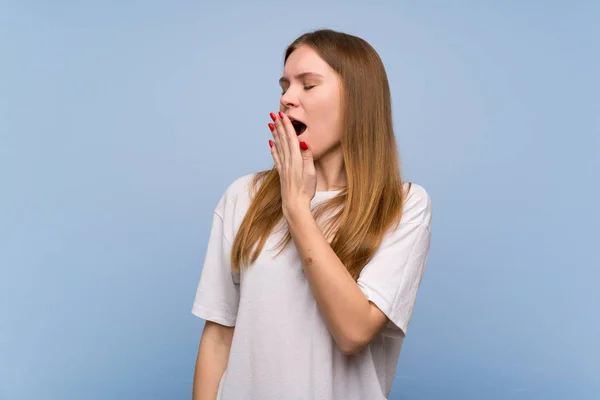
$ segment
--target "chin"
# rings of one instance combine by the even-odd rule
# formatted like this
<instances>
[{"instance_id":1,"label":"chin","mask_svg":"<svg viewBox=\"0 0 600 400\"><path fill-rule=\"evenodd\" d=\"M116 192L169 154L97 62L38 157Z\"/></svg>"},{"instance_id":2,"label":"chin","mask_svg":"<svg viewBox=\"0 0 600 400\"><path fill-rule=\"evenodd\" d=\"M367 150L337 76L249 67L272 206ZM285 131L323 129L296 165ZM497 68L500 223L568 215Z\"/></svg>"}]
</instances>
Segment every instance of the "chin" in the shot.
<instances>
[{"instance_id":1,"label":"chin","mask_svg":"<svg viewBox=\"0 0 600 400\"><path fill-rule=\"evenodd\" d=\"M312 149L313 162L314 160L315 162L321 158L323 154L322 153L319 149Z\"/></svg>"}]
</instances>

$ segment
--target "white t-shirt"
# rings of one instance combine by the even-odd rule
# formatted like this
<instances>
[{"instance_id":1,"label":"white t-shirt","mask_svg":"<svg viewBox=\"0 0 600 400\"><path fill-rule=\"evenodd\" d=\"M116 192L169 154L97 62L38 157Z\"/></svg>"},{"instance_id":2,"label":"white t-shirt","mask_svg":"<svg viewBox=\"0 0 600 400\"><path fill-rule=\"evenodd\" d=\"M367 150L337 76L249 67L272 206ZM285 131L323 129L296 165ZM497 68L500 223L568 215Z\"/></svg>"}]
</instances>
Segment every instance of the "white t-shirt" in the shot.
<instances>
[{"instance_id":1,"label":"white t-shirt","mask_svg":"<svg viewBox=\"0 0 600 400\"><path fill-rule=\"evenodd\" d=\"M350 355L342 353L327 328L305 276L297 250L292 240L278 257L272 258L279 251L275 247L286 231L272 233L255 263L234 274L231 269L230 254L232 242L250 203L250 174L235 180L228 188L215 209L204 265L191 312L200 318L235 328L227 368L221 380L217 398L221 400L379 400L389 396L403 340L412 314L416 296L426 263L430 242L431 204L429 196L421 186L413 184L406 198L402 220L398 228L388 233L372 259L362 270L358 282L367 299L375 304L390 320L385 330L360 352ZM334 196L338 191L316 192L312 205Z\"/></svg>"}]
</instances>

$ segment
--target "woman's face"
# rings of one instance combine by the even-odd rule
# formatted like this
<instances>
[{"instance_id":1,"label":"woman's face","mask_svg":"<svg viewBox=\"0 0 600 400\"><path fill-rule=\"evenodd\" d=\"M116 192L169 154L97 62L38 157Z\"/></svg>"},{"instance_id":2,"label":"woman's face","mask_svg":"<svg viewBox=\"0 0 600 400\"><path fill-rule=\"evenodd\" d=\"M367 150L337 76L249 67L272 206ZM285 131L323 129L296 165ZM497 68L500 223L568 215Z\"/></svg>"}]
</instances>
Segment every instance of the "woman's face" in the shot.
<instances>
[{"instance_id":1,"label":"woman's face","mask_svg":"<svg viewBox=\"0 0 600 400\"><path fill-rule=\"evenodd\" d=\"M304 45L293 51L286 61L283 76L279 81L283 91L280 101L280 110L289 116L293 120L301 122L296 128L299 140L307 143L312 150L315 160L326 154L339 148L341 137L341 80L339 76L311 47ZM302 124L306 126L304 130Z\"/></svg>"}]
</instances>

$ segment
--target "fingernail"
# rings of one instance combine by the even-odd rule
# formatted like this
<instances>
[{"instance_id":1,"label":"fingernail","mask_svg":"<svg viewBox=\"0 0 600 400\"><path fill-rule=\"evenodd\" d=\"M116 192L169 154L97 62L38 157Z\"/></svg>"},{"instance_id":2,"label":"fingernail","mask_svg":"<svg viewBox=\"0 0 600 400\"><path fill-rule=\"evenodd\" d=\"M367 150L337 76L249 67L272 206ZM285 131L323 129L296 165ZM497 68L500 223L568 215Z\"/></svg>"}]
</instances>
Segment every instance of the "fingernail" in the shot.
<instances>
[{"instance_id":1,"label":"fingernail","mask_svg":"<svg viewBox=\"0 0 600 400\"><path fill-rule=\"evenodd\" d=\"M273 147L273 143L272 140L269 140L269 144L271 148Z\"/></svg>"},{"instance_id":2,"label":"fingernail","mask_svg":"<svg viewBox=\"0 0 600 400\"><path fill-rule=\"evenodd\" d=\"M308 145L305 143L307 142L301 141L300 144L301 149L305 151L308 150Z\"/></svg>"},{"instance_id":3,"label":"fingernail","mask_svg":"<svg viewBox=\"0 0 600 400\"><path fill-rule=\"evenodd\" d=\"M284 114L280 111L279 114L279 116L282 120L284 118Z\"/></svg>"},{"instance_id":4,"label":"fingernail","mask_svg":"<svg viewBox=\"0 0 600 400\"><path fill-rule=\"evenodd\" d=\"M270 116L273 121L276 121L276 117L277 118L275 114L272 112L271 111Z\"/></svg>"},{"instance_id":5,"label":"fingernail","mask_svg":"<svg viewBox=\"0 0 600 400\"><path fill-rule=\"evenodd\" d=\"M275 129L275 128L274 124L270 123L268 125L270 130L273 132Z\"/></svg>"}]
</instances>

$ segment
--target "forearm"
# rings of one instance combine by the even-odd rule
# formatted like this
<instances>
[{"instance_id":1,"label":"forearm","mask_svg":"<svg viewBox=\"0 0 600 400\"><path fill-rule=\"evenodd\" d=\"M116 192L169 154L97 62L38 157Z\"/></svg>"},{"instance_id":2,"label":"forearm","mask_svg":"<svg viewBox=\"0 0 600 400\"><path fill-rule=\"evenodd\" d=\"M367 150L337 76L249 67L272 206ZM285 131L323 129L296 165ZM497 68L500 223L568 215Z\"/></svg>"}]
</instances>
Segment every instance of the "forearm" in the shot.
<instances>
[{"instance_id":1,"label":"forearm","mask_svg":"<svg viewBox=\"0 0 600 400\"><path fill-rule=\"evenodd\" d=\"M364 347L373 335L371 319L372 306L346 268L329 244L308 209L307 211L293 214L288 220L290 232L300 255L305 273L313 294L330 332L343 352L351 353Z\"/></svg>"},{"instance_id":2,"label":"forearm","mask_svg":"<svg viewBox=\"0 0 600 400\"><path fill-rule=\"evenodd\" d=\"M233 334L233 328L221 326L207 320L201 339L195 368L192 399L195 400L212 400L216 399L219 383L227 366L231 344L231 338Z\"/></svg>"}]
</instances>

